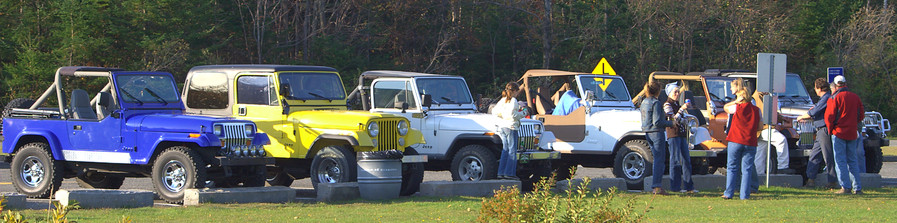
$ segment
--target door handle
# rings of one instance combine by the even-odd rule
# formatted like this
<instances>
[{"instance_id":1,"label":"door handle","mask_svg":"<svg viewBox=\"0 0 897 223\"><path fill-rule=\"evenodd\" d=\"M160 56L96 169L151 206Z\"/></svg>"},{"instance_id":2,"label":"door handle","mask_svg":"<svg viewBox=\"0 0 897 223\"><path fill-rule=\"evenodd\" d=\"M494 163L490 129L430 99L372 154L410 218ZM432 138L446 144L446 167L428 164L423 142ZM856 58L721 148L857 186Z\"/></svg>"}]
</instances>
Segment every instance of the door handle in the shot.
<instances>
[{"instance_id":1,"label":"door handle","mask_svg":"<svg viewBox=\"0 0 897 223\"><path fill-rule=\"evenodd\" d=\"M247 108L244 106L239 106L238 109L238 115L241 116L246 116L247 112Z\"/></svg>"},{"instance_id":2,"label":"door handle","mask_svg":"<svg viewBox=\"0 0 897 223\"><path fill-rule=\"evenodd\" d=\"M74 125L73 128L75 130L82 130L82 126L80 125Z\"/></svg>"}]
</instances>

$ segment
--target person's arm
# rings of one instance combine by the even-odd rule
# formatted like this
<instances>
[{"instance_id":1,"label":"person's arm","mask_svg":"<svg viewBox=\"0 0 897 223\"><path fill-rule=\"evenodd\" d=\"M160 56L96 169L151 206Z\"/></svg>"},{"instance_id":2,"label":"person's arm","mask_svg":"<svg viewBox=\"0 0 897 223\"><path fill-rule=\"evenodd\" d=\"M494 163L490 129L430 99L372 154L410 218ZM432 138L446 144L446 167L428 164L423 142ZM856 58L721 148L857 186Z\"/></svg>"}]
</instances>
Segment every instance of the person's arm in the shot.
<instances>
[{"instance_id":1,"label":"person's arm","mask_svg":"<svg viewBox=\"0 0 897 223\"><path fill-rule=\"evenodd\" d=\"M668 121L666 117L662 111L662 106L659 101L655 101L654 106L653 118L655 127L659 128L663 128L672 126L672 122Z\"/></svg>"},{"instance_id":2,"label":"person's arm","mask_svg":"<svg viewBox=\"0 0 897 223\"><path fill-rule=\"evenodd\" d=\"M833 97L829 99L828 104L833 105L831 106L827 106L827 107L824 114L824 119L830 134L836 124L837 119L836 114L837 116L837 108L838 104L835 99L837 99Z\"/></svg>"},{"instance_id":3,"label":"person's arm","mask_svg":"<svg viewBox=\"0 0 897 223\"><path fill-rule=\"evenodd\" d=\"M858 109L857 122L859 123L863 122L864 118L865 118L865 114L864 107L862 103L863 102L857 102L858 104Z\"/></svg>"},{"instance_id":4,"label":"person's arm","mask_svg":"<svg viewBox=\"0 0 897 223\"><path fill-rule=\"evenodd\" d=\"M809 110L808 111L806 115L811 117L814 116L823 115L826 110L827 104L828 99L830 98L830 94L827 94L822 96L819 101Z\"/></svg>"}]
</instances>

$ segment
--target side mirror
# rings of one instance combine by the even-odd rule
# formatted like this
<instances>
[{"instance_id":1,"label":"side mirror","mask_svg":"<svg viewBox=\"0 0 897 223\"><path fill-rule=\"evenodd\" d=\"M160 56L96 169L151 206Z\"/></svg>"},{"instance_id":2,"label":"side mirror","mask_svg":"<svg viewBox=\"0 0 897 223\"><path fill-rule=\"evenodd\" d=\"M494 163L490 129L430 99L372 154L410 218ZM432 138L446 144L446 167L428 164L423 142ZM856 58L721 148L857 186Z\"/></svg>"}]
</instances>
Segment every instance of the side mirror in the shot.
<instances>
[{"instance_id":1,"label":"side mirror","mask_svg":"<svg viewBox=\"0 0 897 223\"><path fill-rule=\"evenodd\" d=\"M112 111L110 115L112 115L110 116L117 119L121 118L121 114L119 110L115 110L117 111Z\"/></svg>"},{"instance_id":2,"label":"side mirror","mask_svg":"<svg viewBox=\"0 0 897 223\"><path fill-rule=\"evenodd\" d=\"M431 107L432 103L432 100L431 95L427 94L423 94L422 97L422 102L421 106L424 107Z\"/></svg>"},{"instance_id":3,"label":"side mirror","mask_svg":"<svg viewBox=\"0 0 897 223\"><path fill-rule=\"evenodd\" d=\"M409 104L406 102L402 102L401 107L402 109L402 113L406 113L406 111L409 107Z\"/></svg>"},{"instance_id":4,"label":"side mirror","mask_svg":"<svg viewBox=\"0 0 897 223\"><path fill-rule=\"evenodd\" d=\"M292 98L292 93L290 85L286 83L280 85L280 89L279 94L285 98Z\"/></svg>"}]
</instances>

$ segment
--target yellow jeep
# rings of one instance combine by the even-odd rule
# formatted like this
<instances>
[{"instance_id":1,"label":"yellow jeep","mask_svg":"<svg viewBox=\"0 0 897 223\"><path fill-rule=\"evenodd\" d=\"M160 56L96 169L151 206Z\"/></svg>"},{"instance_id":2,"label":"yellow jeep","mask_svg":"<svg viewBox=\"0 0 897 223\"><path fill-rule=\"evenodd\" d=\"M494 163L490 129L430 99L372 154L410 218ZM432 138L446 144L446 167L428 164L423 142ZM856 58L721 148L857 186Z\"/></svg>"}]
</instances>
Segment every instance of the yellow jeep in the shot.
<instances>
[{"instance_id":1,"label":"yellow jeep","mask_svg":"<svg viewBox=\"0 0 897 223\"><path fill-rule=\"evenodd\" d=\"M333 183L357 181L356 152L396 150L404 151L401 195L410 195L418 190L423 177L423 165L427 156L417 155L409 146L423 142L422 132L410 128L407 118L390 114L355 111L348 111L345 91L338 72L334 68L319 66L270 65L209 65L193 67L188 73L182 95L187 113L200 115L229 117L254 121L260 131L268 134L272 140L265 148L268 156L275 158L275 164L268 168L268 185L279 185L288 186L296 179L310 177L316 188L318 183Z\"/></svg>"}]
</instances>

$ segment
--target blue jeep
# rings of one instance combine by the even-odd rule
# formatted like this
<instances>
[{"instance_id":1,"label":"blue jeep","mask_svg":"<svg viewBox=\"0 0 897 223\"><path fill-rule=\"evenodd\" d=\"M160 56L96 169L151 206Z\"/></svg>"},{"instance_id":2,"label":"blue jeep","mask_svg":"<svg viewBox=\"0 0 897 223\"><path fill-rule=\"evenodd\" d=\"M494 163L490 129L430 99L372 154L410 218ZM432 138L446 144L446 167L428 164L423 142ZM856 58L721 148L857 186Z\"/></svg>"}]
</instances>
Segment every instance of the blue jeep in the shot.
<instances>
[{"instance_id":1,"label":"blue jeep","mask_svg":"<svg viewBox=\"0 0 897 223\"><path fill-rule=\"evenodd\" d=\"M11 164L12 183L19 192L29 197L44 198L51 196L60 186L63 178L77 177L78 185L87 188L118 189L126 177L151 177L155 192L169 203L181 203L185 189L192 188L240 186L265 186L265 164L273 164L273 159L265 157L264 145L270 142L267 135L258 132L253 122L243 120L184 115L184 108L172 75L164 72L129 71L97 67L62 67L57 70L54 83L35 101L20 98L9 102L4 110L0 138L3 154ZM40 107L46 102L50 107Z\"/></svg>"}]
</instances>

